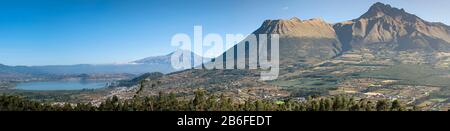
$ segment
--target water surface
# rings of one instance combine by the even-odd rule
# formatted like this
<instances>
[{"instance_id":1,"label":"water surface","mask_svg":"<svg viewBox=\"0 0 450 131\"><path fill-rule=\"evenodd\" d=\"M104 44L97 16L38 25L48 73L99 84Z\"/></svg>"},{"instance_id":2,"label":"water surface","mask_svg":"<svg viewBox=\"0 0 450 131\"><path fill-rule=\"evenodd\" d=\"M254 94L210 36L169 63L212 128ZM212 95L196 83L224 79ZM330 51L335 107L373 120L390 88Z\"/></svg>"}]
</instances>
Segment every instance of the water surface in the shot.
<instances>
[{"instance_id":1,"label":"water surface","mask_svg":"<svg viewBox=\"0 0 450 131\"><path fill-rule=\"evenodd\" d=\"M21 83L17 84L16 89L25 90L72 90L91 89L96 89L106 87L107 81L47 81L45 82L33 82Z\"/></svg>"}]
</instances>

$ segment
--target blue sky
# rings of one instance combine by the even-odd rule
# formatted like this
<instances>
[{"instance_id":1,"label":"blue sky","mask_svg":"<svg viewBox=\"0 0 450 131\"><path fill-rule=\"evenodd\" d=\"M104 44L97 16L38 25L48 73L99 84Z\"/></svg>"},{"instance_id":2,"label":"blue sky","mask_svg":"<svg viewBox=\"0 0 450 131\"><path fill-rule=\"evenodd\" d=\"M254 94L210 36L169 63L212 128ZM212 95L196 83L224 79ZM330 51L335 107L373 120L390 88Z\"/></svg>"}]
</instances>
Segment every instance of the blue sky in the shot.
<instances>
[{"instance_id":1,"label":"blue sky","mask_svg":"<svg viewBox=\"0 0 450 131\"><path fill-rule=\"evenodd\" d=\"M402 8L429 21L438 21L450 25L450 20L448 16L450 1L446 0L433 0L432 2L424 0L157 0L15 0L0 0L0 63L10 65L58 65L81 64L97 64L126 62L151 56L168 54L176 48L169 45L173 35L177 33L193 34L193 25L202 25L204 33L218 33L224 35L230 33L247 34L258 28L264 20L269 19L290 18L295 16L301 19L307 19L319 17L331 23L357 18L366 11L374 3L378 1Z\"/></svg>"}]
</instances>

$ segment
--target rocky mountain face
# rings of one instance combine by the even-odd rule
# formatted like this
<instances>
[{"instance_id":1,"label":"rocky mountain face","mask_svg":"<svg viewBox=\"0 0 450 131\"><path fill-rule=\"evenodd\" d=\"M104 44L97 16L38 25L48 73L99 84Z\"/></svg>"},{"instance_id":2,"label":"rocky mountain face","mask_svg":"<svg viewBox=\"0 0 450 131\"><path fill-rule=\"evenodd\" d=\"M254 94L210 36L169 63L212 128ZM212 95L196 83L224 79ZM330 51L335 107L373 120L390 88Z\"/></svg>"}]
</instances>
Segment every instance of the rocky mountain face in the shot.
<instances>
[{"instance_id":1,"label":"rocky mountain face","mask_svg":"<svg viewBox=\"0 0 450 131\"><path fill-rule=\"evenodd\" d=\"M418 50L430 52L435 51L450 51L450 27L441 23L435 23L426 21L415 15L409 13L402 9L395 8L382 3L376 3L364 14L358 18L353 20L338 23L333 26L340 41L344 46L344 50L367 48L377 50L384 49L398 51Z\"/></svg>"},{"instance_id":2,"label":"rocky mountain face","mask_svg":"<svg viewBox=\"0 0 450 131\"><path fill-rule=\"evenodd\" d=\"M301 20L295 17L288 20L281 19L275 20L268 20L264 21L260 28L253 32L258 39L260 34L279 34L279 55L281 66L300 64L310 64L319 61L331 58L339 54L342 50L342 46L331 24L329 24L320 19ZM259 43L255 46L250 46L248 42L243 41L226 51L223 55L219 56L227 60L233 60L233 58L228 58L224 57L228 53L235 53L235 59L248 58L248 54L250 47L259 47ZM237 56L237 52L243 50L238 50L237 47L245 47L246 56ZM248 65L248 59L245 61ZM270 43L270 39L266 42Z\"/></svg>"},{"instance_id":3,"label":"rocky mountain face","mask_svg":"<svg viewBox=\"0 0 450 131\"><path fill-rule=\"evenodd\" d=\"M279 34L280 36L279 46L280 58L280 63L295 64L304 62L308 63L313 62L318 60L322 60L331 58L339 54L342 46L338 39L332 26L321 19L317 19L301 20L295 17L288 20L266 20L259 29L252 33L255 34Z\"/></svg>"}]
</instances>

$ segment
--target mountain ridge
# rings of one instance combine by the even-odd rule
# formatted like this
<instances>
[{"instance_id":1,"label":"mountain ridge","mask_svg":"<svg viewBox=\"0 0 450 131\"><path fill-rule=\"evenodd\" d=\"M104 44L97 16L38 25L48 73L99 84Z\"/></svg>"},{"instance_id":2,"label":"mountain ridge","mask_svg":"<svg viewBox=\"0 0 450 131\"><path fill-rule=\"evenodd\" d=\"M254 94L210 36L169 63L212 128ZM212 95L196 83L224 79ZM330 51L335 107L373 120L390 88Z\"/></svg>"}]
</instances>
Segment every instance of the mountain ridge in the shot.
<instances>
[{"instance_id":1,"label":"mountain ridge","mask_svg":"<svg viewBox=\"0 0 450 131\"><path fill-rule=\"evenodd\" d=\"M376 3L371 6L367 12L355 19L334 24L333 28L335 29L340 41L344 44L345 50L365 48L385 48L388 50L400 51L417 50L423 50L428 52L441 51L450 51L450 30L449 26L441 23L431 22L426 21L415 15L407 12L403 9L399 9L391 6L388 4Z\"/></svg>"},{"instance_id":2,"label":"mountain ridge","mask_svg":"<svg viewBox=\"0 0 450 131\"><path fill-rule=\"evenodd\" d=\"M306 20L302 20L296 17L293 17L289 19L265 20L259 28L252 32L259 38L258 34L279 34L279 42L280 64L282 66L300 64L298 63L310 64L327 59L331 58L341 53L341 45L335 32L332 25L319 18L315 18ZM227 53L237 53L234 51L244 51L248 54L249 50L248 48L244 50L238 50L236 47L250 47L246 41L241 41L232 48L229 49L216 58L222 57L227 61L235 59L244 59L244 57L227 58L225 57ZM246 65L248 62L247 55L245 57ZM255 48L259 46L251 46ZM253 44L259 44L258 42ZM243 52L239 54L244 54Z\"/></svg>"}]
</instances>

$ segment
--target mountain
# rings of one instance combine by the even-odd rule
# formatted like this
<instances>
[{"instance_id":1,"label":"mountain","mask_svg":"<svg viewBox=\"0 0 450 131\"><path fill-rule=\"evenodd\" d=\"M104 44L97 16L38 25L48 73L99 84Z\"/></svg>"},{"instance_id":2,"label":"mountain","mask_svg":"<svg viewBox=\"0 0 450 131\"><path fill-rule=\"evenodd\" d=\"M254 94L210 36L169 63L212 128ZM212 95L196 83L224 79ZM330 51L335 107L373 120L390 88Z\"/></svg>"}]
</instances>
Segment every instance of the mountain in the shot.
<instances>
[{"instance_id":1,"label":"mountain","mask_svg":"<svg viewBox=\"0 0 450 131\"><path fill-rule=\"evenodd\" d=\"M272 98L280 98L289 96L288 91L282 89L278 86L260 80L260 72L257 70L202 70L190 69L168 74L144 84L141 95L157 94L159 92L168 92L186 94L192 94L196 89L201 88L214 93L223 93L237 100L247 98L257 99ZM267 20L262 23L261 27L255 30L253 34L268 34L279 34L280 62L280 75L286 73L286 68L290 68L294 66L305 64L312 64L335 57L341 53L341 45L331 24L329 24L320 19L301 20L295 17L287 20L282 19L274 20ZM244 40L238 43L234 46L226 51L221 55L215 58L215 63L219 65L223 64L223 61L217 61L223 59L227 61L238 60L249 57L249 55L244 55L236 57L226 57L244 53L248 54L250 47L255 47ZM237 49L239 47L245 47L245 50ZM246 60L245 64L248 64L248 60ZM259 43L250 43L255 44L259 45Z\"/></svg>"},{"instance_id":2,"label":"mountain","mask_svg":"<svg viewBox=\"0 0 450 131\"><path fill-rule=\"evenodd\" d=\"M170 53L170 54L159 56L155 56L149 57L142 59L131 62L131 63L146 64L168 64L172 63L170 61L171 55L174 53Z\"/></svg>"},{"instance_id":3,"label":"mountain","mask_svg":"<svg viewBox=\"0 0 450 131\"><path fill-rule=\"evenodd\" d=\"M36 76L42 75L46 75L46 73L41 71L37 70L24 66L9 66L1 64L0 65L0 81L6 80L6 81L26 78L30 78Z\"/></svg>"},{"instance_id":4,"label":"mountain","mask_svg":"<svg viewBox=\"0 0 450 131\"><path fill-rule=\"evenodd\" d=\"M344 50L358 49L365 48L374 49L378 50L383 49L397 51L418 50L430 52L437 51L450 51L450 27L441 23L435 23L426 21L413 14L408 13L403 9L399 9L383 3L375 3L368 11L358 18L353 20L338 23L333 26L339 39L343 45Z\"/></svg>"},{"instance_id":5,"label":"mountain","mask_svg":"<svg viewBox=\"0 0 450 131\"><path fill-rule=\"evenodd\" d=\"M173 52L166 55L161 56L157 56L149 57L142 59L131 62L131 63L142 64L162 64L171 65L171 56L176 53L185 54L191 54L191 62L196 63L198 63L202 61L202 59L210 60L207 58L205 58L193 52L186 50L177 50ZM195 66L197 66L196 64Z\"/></svg>"},{"instance_id":6,"label":"mountain","mask_svg":"<svg viewBox=\"0 0 450 131\"><path fill-rule=\"evenodd\" d=\"M321 19L317 19L301 20L296 17L287 20L283 19L273 20L265 20L261 26L251 34L256 34L258 38L258 34L279 34L280 38L279 41L280 63L281 66L301 64L301 63L308 64L314 63L320 61L334 57L342 52L342 47L332 25L327 23ZM232 48L228 50L218 58L223 57L228 60L232 60L232 58L228 58L224 57L228 53L235 51L237 47L249 47L248 43L244 41L239 43ZM248 52L249 48L244 51Z\"/></svg>"},{"instance_id":7,"label":"mountain","mask_svg":"<svg viewBox=\"0 0 450 131\"><path fill-rule=\"evenodd\" d=\"M280 60L280 64L296 64L304 62L307 63L313 63L317 61L321 61L327 59L329 59L339 54L340 54L342 46L338 39L332 26L321 19L317 19L301 20L295 17L289 20L266 20L260 28L256 30L253 34L279 34L280 36L279 44Z\"/></svg>"}]
</instances>

